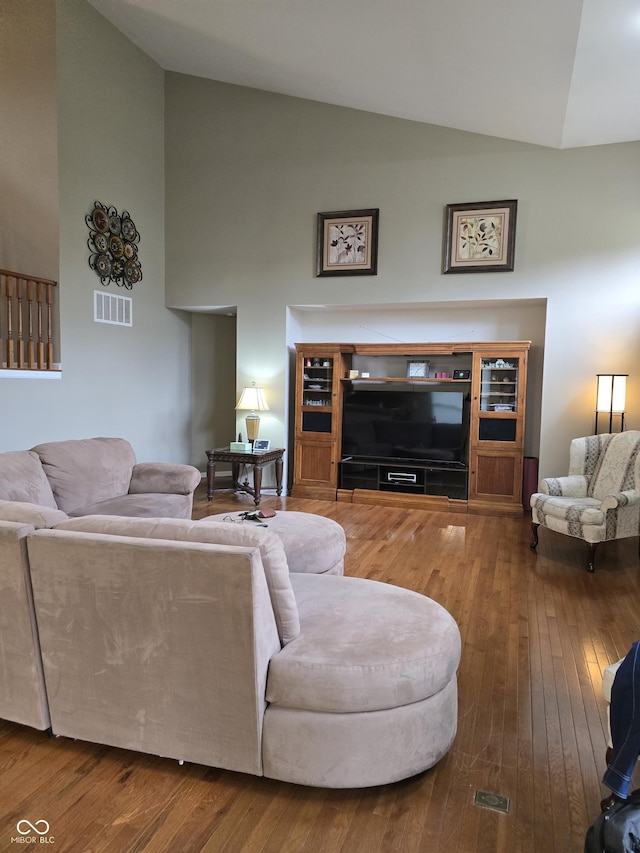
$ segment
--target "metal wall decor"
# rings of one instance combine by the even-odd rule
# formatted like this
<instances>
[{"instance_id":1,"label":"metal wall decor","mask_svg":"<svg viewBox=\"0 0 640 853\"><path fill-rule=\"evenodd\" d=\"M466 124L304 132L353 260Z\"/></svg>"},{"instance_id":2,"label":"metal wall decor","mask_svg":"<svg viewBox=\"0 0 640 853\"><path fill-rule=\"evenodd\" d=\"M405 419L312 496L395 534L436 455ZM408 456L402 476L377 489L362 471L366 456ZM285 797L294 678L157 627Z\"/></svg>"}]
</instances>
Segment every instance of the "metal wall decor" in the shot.
<instances>
[{"instance_id":1,"label":"metal wall decor","mask_svg":"<svg viewBox=\"0 0 640 853\"><path fill-rule=\"evenodd\" d=\"M138 259L138 246L140 235L128 211L124 210L119 214L116 208L95 201L93 211L85 216L85 221L90 230L88 245L91 252L88 263L98 276L104 286L113 281L118 285L130 289L142 279L141 263Z\"/></svg>"}]
</instances>

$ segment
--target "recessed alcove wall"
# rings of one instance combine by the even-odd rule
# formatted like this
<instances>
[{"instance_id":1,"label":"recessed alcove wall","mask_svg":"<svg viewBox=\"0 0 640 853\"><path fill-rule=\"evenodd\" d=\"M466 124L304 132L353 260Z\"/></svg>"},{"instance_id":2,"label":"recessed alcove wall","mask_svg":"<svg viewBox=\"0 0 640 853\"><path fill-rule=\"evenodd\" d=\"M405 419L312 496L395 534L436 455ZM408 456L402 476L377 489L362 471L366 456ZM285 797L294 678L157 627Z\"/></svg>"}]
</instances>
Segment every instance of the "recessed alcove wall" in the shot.
<instances>
[{"instance_id":1,"label":"recessed alcove wall","mask_svg":"<svg viewBox=\"0 0 640 853\"><path fill-rule=\"evenodd\" d=\"M369 306L364 305L321 306L305 305L289 306L287 328L287 344L292 351L296 343L330 342L393 343L529 340L531 345L529 362L525 438L525 455L539 457L542 381L546 315L546 299L523 299L519 300L412 303ZM290 373L291 394L295 383Z\"/></svg>"}]
</instances>

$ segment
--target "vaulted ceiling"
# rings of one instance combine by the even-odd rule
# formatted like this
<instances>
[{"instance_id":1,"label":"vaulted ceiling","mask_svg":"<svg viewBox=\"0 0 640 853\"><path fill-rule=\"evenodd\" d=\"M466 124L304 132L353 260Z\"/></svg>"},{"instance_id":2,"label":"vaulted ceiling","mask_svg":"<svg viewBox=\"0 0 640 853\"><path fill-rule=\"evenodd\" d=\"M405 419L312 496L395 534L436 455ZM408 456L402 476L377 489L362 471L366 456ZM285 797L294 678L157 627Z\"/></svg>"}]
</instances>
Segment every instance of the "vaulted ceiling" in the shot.
<instances>
[{"instance_id":1,"label":"vaulted ceiling","mask_svg":"<svg viewBox=\"0 0 640 853\"><path fill-rule=\"evenodd\" d=\"M102 14L164 69L386 115L557 148L563 148L640 140L640 0L379 0L88 0Z\"/></svg>"}]
</instances>

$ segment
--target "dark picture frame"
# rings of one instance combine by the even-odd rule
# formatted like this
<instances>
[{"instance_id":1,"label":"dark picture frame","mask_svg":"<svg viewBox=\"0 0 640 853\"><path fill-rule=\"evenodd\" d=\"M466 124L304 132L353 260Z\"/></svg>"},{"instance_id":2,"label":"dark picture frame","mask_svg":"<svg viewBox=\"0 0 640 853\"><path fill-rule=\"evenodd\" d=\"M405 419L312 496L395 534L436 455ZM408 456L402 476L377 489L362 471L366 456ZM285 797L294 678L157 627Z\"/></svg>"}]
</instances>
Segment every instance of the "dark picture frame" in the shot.
<instances>
[{"instance_id":1,"label":"dark picture frame","mask_svg":"<svg viewBox=\"0 0 640 853\"><path fill-rule=\"evenodd\" d=\"M377 269L379 208L369 209L322 212L317 214L317 276L376 275Z\"/></svg>"},{"instance_id":2,"label":"dark picture frame","mask_svg":"<svg viewBox=\"0 0 640 853\"><path fill-rule=\"evenodd\" d=\"M475 202L446 205L445 216L443 254L443 273L486 272L514 271L514 264L517 209L517 199Z\"/></svg>"}]
</instances>

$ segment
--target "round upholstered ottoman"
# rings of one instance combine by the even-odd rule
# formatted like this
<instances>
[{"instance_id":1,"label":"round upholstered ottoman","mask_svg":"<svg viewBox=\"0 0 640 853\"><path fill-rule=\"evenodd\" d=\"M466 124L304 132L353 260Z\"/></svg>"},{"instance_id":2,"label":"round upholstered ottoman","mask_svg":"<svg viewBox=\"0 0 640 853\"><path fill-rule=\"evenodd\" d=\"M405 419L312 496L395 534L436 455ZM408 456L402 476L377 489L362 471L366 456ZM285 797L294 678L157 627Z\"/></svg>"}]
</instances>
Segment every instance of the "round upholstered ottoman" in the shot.
<instances>
[{"instance_id":1,"label":"round upholstered ottoman","mask_svg":"<svg viewBox=\"0 0 640 853\"><path fill-rule=\"evenodd\" d=\"M344 570L344 557L346 550L346 538L344 530L341 525L332 520L316 514L291 511L278 511L274 517L258 521L243 520L242 524L249 526L266 525L269 530L277 534L282 541L291 573L302 573L342 575ZM229 518L235 521L240 517L240 513L231 512L208 516L201 520L219 522Z\"/></svg>"},{"instance_id":2,"label":"round upholstered ottoman","mask_svg":"<svg viewBox=\"0 0 640 853\"><path fill-rule=\"evenodd\" d=\"M300 635L270 658L266 694L267 705L263 728L263 775L298 784L334 788L366 787L385 784L415 775L434 765L450 748L457 730L457 672L461 650L460 632L454 619L440 604L416 592L385 583L354 577L322 577L310 574L289 575L299 611Z\"/></svg>"}]
</instances>

